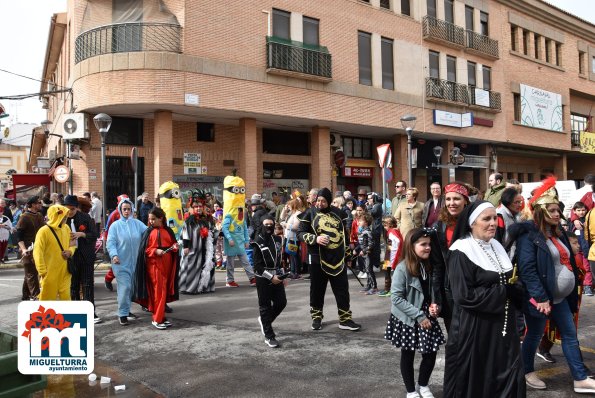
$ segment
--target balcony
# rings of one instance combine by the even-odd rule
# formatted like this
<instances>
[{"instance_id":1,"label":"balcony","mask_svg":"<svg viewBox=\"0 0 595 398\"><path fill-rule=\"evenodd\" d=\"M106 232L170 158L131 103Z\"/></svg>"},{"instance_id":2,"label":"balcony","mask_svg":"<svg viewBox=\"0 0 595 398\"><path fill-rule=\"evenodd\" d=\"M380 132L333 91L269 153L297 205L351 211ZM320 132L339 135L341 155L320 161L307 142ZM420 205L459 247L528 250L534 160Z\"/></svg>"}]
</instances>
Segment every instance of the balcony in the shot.
<instances>
[{"instance_id":1,"label":"balcony","mask_svg":"<svg viewBox=\"0 0 595 398\"><path fill-rule=\"evenodd\" d=\"M104 54L127 52L161 51L168 52L181 53L181 26L175 24L153 23L126 23L101 26L82 33L76 38L75 45L75 63L78 63L88 58Z\"/></svg>"},{"instance_id":2,"label":"balcony","mask_svg":"<svg viewBox=\"0 0 595 398\"><path fill-rule=\"evenodd\" d=\"M267 55L267 73L276 74L324 82L328 82L332 81L332 58L326 47L308 45L298 42L282 39L275 37L267 37L266 49Z\"/></svg>"},{"instance_id":3,"label":"balcony","mask_svg":"<svg viewBox=\"0 0 595 398\"><path fill-rule=\"evenodd\" d=\"M462 105L476 109L494 113L501 111L501 95L497 92L483 90L476 92L474 87L472 87L454 82L430 77L426 79L426 97L429 101L440 102Z\"/></svg>"},{"instance_id":4,"label":"balcony","mask_svg":"<svg viewBox=\"0 0 595 398\"><path fill-rule=\"evenodd\" d=\"M571 131L571 146L574 148L579 148L581 147L580 138L580 133L577 131Z\"/></svg>"},{"instance_id":5,"label":"balcony","mask_svg":"<svg viewBox=\"0 0 595 398\"><path fill-rule=\"evenodd\" d=\"M499 59L499 45L497 40L492 39L487 36L474 32L475 31L466 30L466 46L465 50L470 53L472 53L492 59Z\"/></svg>"},{"instance_id":6,"label":"balcony","mask_svg":"<svg viewBox=\"0 0 595 398\"><path fill-rule=\"evenodd\" d=\"M465 30L461 27L455 25L451 23L426 15L423 19L422 23L423 29L423 35L424 39L457 48L465 48Z\"/></svg>"}]
</instances>

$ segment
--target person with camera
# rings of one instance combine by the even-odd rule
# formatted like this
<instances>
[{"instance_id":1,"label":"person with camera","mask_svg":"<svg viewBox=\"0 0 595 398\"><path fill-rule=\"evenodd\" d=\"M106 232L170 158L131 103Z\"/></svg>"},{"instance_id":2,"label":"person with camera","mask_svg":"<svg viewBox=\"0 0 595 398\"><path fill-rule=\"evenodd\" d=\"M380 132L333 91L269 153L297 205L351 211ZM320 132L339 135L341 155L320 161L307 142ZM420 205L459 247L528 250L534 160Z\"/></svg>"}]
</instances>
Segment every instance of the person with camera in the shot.
<instances>
[{"instance_id":1,"label":"person with camera","mask_svg":"<svg viewBox=\"0 0 595 398\"><path fill-rule=\"evenodd\" d=\"M273 234L275 226L274 216L270 214L265 214L261 220L261 227L251 243L253 250L254 271L256 278L256 284L260 315L258 318L262 333L265 337L265 343L272 348L278 348L280 346L276 339L272 324L284 309L287 303L285 291L286 277L290 275L282 267L282 257L283 245L281 237Z\"/></svg>"}]
</instances>

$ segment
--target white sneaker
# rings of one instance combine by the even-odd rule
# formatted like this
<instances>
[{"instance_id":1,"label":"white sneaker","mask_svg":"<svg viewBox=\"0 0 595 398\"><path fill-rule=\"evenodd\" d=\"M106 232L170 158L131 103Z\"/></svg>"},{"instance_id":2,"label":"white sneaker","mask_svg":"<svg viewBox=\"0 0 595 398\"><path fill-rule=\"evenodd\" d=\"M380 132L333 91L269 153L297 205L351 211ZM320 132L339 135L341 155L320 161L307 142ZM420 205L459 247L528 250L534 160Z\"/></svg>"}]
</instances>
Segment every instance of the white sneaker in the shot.
<instances>
[{"instance_id":1,"label":"white sneaker","mask_svg":"<svg viewBox=\"0 0 595 398\"><path fill-rule=\"evenodd\" d=\"M358 274L358 278L360 279L364 279L367 278L367 273L363 272L361 272Z\"/></svg>"},{"instance_id":2,"label":"white sneaker","mask_svg":"<svg viewBox=\"0 0 595 398\"><path fill-rule=\"evenodd\" d=\"M586 378L585 380L579 381L574 381L574 391L577 393L595 393L595 380L594 380L590 378Z\"/></svg>"},{"instance_id":3,"label":"white sneaker","mask_svg":"<svg viewBox=\"0 0 595 398\"><path fill-rule=\"evenodd\" d=\"M410 393L408 392L406 397L409 398L421 398L418 392L412 392Z\"/></svg>"},{"instance_id":4,"label":"white sneaker","mask_svg":"<svg viewBox=\"0 0 595 398\"><path fill-rule=\"evenodd\" d=\"M546 389L546 384L540 379L538 377L535 372L530 372L525 375L526 382L527 386L528 386L534 389ZM575 387L577 382L575 380Z\"/></svg>"},{"instance_id":5,"label":"white sneaker","mask_svg":"<svg viewBox=\"0 0 595 398\"><path fill-rule=\"evenodd\" d=\"M434 396L431 391L430 392L429 386L419 386L419 393L422 398L434 398Z\"/></svg>"}]
</instances>

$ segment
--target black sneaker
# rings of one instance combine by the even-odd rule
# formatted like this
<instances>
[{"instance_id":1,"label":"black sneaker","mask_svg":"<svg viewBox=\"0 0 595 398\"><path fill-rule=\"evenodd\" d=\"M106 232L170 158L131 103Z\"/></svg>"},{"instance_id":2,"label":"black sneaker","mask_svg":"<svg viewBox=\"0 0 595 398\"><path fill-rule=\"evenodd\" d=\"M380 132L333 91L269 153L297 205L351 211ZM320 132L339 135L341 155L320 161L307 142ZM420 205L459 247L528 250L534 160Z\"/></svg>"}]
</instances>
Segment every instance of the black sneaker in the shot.
<instances>
[{"instance_id":1,"label":"black sneaker","mask_svg":"<svg viewBox=\"0 0 595 398\"><path fill-rule=\"evenodd\" d=\"M129 325L128 320L126 316L122 316L124 317L119 317L119 321L120 325L125 326Z\"/></svg>"},{"instance_id":2,"label":"black sneaker","mask_svg":"<svg viewBox=\"0 0 595 398\"><path fill-rule=\"evenodd\" d=\"M152 321L152 325L156 328L162 330L166 329L168 327L163 323L159 323L155 321Z\"/></svg>"},{"instance_id":3,"label":"black sneaker","mask_svg":"<svg viewBox=\"0 0 595 398\"><path fill-rule=\"evenodd\" d=\"M556 363L556 359L549 353L551 352L545 352L537 351L536 355L541 358L545 361L549 363Z\"/></svg>"},{"instance_id":4,"label":"black sneaker","mask_svg":"<svg viewBox=\"0 0 595 398\"><path fill-rule=\"evenodd\" d=\"M104 280L106 281L104 282L105 286L109 291L113 292L113 286L111 281Z\"/></svg>"},{"instance_id":5,"label":"black sneaker","mask_svg":"<svg viewBox=\"0 0 595 398\"><path fill-rule=\"evenodd\" d=\"M361 328L361 325L358 324L354 322L354 321L350 319L350 320L344 322L340 322L339 324L339 328L344 330L357 331Z\"/></svg>"},{"instance_id":6,"label":"black sneaker","mask_svg":"<svg viewBox=\"0 0 595 398\"><path fill-rule=\"evenodd\" d=\"M165 307L165 312L168 313L173 313L173 309L166 304Z\"/></svg>"},{"instance_id":7,"label":"black sneaker","mask_svg":"<svg viewBox=\"0 0 595 398\"><path fill-rule=\"evenodd\" d=\"M142 311L146 312L150 312L148 308L144 306L141 306Z\"/></svg>"},{"instance_id":8,"label":"black sneaker","mask_svg":"<svg viewBox=\"0 0 595 398\"><path fill-rule=\"evenodd\" d=\"M311 328L313 329L311 330L321 330L322 328L322 320L320 319L313 319Z\"/></svg>"},{"instance_id":9,"label":"black sneaker","mask_svg":"<svg viewBox=\"0 0 595 398\"><path fill-rule=\"evenodd\" d=\"M131 312L129 312L128 317L129 317L133 320L137 320L138 318L139 317Z\"/></svg>"},{"instance_id":10,"label":"black sneaker","mask_svg":"<svg viewBox=\"0 0 595 398\"><path fill-rule=\"evenodd\" d=\"M273 348L277 348L280 346L276 339L273 337L271 338L265 338L265 342L269 347Z\"/></svg>"}]
</instances>

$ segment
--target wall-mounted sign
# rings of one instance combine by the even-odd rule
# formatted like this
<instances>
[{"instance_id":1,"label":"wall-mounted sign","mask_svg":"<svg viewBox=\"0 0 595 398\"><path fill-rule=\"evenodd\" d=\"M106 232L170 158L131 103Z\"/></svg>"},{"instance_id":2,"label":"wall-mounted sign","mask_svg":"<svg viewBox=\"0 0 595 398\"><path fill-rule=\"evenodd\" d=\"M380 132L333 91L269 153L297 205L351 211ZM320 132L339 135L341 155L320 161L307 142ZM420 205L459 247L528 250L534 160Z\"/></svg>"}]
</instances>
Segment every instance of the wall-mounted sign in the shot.
<instances>
[{"instance_id":1,"label":"wall-mounted sign","mask_svg":"<svg viewBox=\"0 0 595 398\"><path fill-rule=\"evenodd\" d=\"M365 178L372 178L373 174L373 170L372 168L364 167L344 167L343 172L344 177Z\"/></svg>"},{"instance_id":2,"label":"wall-mounted sign","mask_svg":"<svg viewBox=\"0 0 595 398\"><path fill-rule=\"evenodd\" d=\"M54 172L54 179L59 183L64 183L68 181L70 177L70 172L67 166L63 165L57 166Z\"/></svg>"},{"instance_id":3,"label":"wall-mounted sign","mask_svg":"<svg viewBox=\"0 0 595 398\"><path fill-rule=\"evenodd\" d=\"M201 153L184 153L183 163L184 169L184 174L202 174Z\"/></svg>"},{"instance_id":4,"label":"wall-mounted sign","mask_svg":"<svg viewBox=\"0 0 595 398\"><path fill-rule=\"evenodd\" d=\"M188 105L193 105L198 106L199 104L199 96L195 94L191 94L187 93L185 95L185 104Z\"/></svg>"},{"instance_id":5,"label":"wall-mounted sign","mask_svg":"<svg viewBox=\"0 0 595 398\"><path fill-rule=\"evenodd\" d=\"M581 149L580 150L582 153L595 154L595 133L586 132L581 130L580 135L580 145Z\"/></svg>"},{"instance_id":6,"label":"wall-mounted sign","mask_svg":"<svg viewBox=\"0 0 595 398\"><path fill-rule=\"evenodd\" d=\"M489 91L478 88L474 88L475 100L475 104L478 105L486 107L490 107L490 104Z\"/></svg>"},{"instance_id":7,"label":"wall-mounted sign","mask_svg":"<svg viewBox=\"0 0 595 398\"><path fill-rule=\"evenodd\" d=\"M521 125L559 132L563 132L562 113L562 95L522 84L520 84L521 110Z\"/></svg>"},{"instance_id":8,"label":"wall-mounted sign","mask_svg":"<svg viewBox=\"0 0 595 398\"><path fill-rule=\"evenodd\" d=\"M467 113L461 114L438 110L434 110L433 113L434 125L442 125L459 128L469 127L473 126L473 113Z\"/></svg>"}]
</instances>

